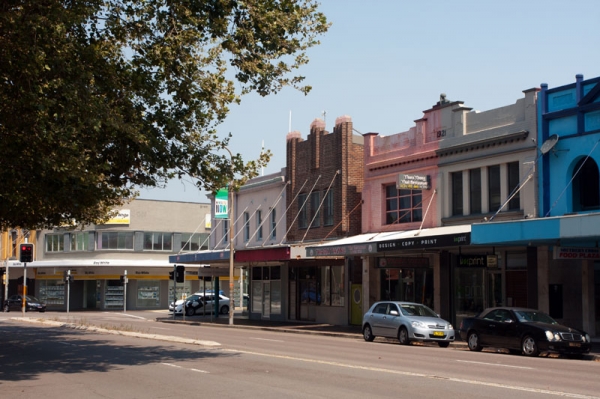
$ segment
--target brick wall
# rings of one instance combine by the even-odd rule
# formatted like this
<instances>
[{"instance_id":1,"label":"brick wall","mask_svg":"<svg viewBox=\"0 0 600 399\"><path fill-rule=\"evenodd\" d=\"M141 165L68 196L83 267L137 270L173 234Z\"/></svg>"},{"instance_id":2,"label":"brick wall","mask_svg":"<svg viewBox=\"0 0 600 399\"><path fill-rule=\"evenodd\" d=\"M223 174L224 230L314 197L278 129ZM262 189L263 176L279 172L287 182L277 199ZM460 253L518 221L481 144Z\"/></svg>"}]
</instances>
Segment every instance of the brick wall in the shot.
<instances>
[{"instance_id":1,"label":"brick wall","mask_svg":"<svg viewBox=\"0 0 600 399\"><path fill-rule=\"evenodd\" d=\"M287 188L286 199L289 209L286 216L288 231L287 242L307 242L338 238L359 234L361 229L361 212L360 207L363 184L363 143L362 136L353 135L352 122L349 116L337 118L333 133L326 132L324 122L318 118L313 122L307 139L303 140L298 132L288 133L286 152L287 179L290 183ZM331 185L334 201L334 221L332 226L322 226L322 208L319 226L299 229L297 217L300 208L297 197L299 193L309 194L312 190L322 192L321 198Z\"/></svg>"}]
</instances>

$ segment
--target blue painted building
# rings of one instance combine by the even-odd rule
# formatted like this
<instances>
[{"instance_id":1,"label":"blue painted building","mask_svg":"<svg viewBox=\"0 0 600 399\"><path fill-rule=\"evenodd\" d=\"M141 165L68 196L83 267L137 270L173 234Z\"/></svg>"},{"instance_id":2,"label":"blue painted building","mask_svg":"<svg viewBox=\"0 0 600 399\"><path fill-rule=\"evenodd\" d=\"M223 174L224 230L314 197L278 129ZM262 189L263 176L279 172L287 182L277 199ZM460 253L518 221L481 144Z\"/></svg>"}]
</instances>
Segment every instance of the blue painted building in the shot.
<instances>
[{"instance_id":1,"label":"blue painted building","mask_svg":"<svg viewBox=\"0 0 600 399\"><path fill-rule=\"evenodd\" d=\"M514 221L478 223L472 226L472 244L525 248L527 253L527 306L544 310L565 324L584 329L595 337L600 331L600 171L600 77L584 80L583 75L577 75L574 83L550 89L547 84L542 84L538 97L538 154L534 166L537 170L537 204L535 217Z\"/></svg>"}]
</instances>

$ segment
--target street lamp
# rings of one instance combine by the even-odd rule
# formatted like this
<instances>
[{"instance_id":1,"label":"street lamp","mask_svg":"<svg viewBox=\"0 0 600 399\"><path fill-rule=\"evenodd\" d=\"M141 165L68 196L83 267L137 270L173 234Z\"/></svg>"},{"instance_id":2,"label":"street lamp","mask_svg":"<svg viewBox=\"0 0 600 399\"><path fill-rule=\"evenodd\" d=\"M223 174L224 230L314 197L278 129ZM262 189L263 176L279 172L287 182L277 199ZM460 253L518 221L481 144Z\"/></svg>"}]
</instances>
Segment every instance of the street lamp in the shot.
<instances>
[{"instance_id":1,"label":"street lamp","mask_svg":"<svg viewBox=\"0 0 600 399\"><path fill-rule=\"evenodd\" d=\"M228 197L229 201L228 211L229 225L230 223L229 230L230 251L229 258L229 295L230 299L229 314L229 325L234 325L234 310L235 306L234 291L234 222L235 215L234 210L234 172L233 155L227 146L222 146L230 155L232 177L229 186L229 193Z\"/></svg>"}]
</instances>

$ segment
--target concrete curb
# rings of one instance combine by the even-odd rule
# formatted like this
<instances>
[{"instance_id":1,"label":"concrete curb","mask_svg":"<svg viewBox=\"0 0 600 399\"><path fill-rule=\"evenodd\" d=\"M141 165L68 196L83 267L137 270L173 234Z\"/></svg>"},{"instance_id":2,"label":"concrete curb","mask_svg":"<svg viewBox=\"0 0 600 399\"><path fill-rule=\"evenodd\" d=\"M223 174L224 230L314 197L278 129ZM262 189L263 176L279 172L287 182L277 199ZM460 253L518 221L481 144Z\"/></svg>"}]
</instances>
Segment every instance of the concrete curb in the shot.
<instances>
[{"instance_id":1,"label":"concrete curb","mask_svg":"<svg viewBox=\"0 0 600 399\"><path fill-rule=\"evenodd\" d=\"M124 331L113 329L108 329L99 327L82 325L71 323L41 319L19 318L10 318L16 320L49 325L55 327L64 327L79 330L125 336L171 342L211 347L218 347L221 345L217 342L213 341L198 340L157 334L150 334L128 331Z\"/></svg>"}]
</instances>

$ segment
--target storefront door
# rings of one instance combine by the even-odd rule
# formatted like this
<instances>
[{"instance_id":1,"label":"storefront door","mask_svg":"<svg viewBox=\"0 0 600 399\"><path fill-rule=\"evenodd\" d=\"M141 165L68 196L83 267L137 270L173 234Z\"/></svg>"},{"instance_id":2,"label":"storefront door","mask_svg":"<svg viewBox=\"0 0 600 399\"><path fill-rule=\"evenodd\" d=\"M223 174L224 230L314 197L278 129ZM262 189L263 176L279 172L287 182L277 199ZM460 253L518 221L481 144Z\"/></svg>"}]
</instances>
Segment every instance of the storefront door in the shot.
<instances>
[{"instance_id":1,"label":"storefront door","mask_svg":"<svg viewBox=\"0 0 600 399\"><path fill-rule=\"evenodd\" d=\"M270 310L271 300L270 293L271 295L270 285L270 281L265 281L267 282L263 282L263 287L262 294L263 292L262 305L262 318L270 318L271 308Z\"/></svg>"},{"instance_id":2,"label":"storefront door","mask_svg":"<svg viewBox=\"0 0 600 399\"><path fill-rule=\"evenodd\" d=\"M463 318L475 316L485 308L484 299L484 287L485 267L457 267L455 270L455 307L456 319L455 324L459 327Z\"/></svg>"}]
</instances>

